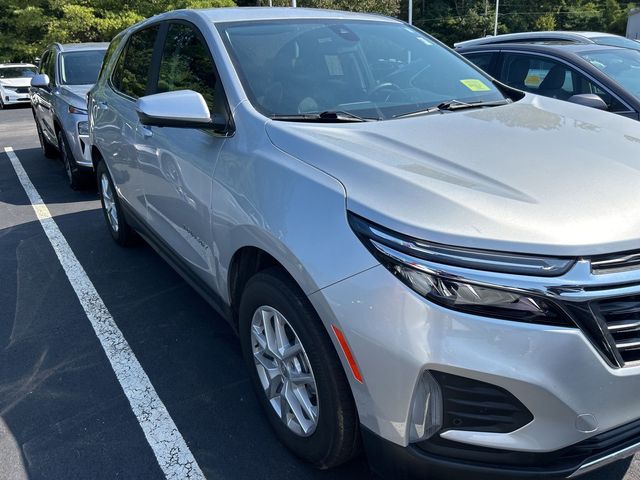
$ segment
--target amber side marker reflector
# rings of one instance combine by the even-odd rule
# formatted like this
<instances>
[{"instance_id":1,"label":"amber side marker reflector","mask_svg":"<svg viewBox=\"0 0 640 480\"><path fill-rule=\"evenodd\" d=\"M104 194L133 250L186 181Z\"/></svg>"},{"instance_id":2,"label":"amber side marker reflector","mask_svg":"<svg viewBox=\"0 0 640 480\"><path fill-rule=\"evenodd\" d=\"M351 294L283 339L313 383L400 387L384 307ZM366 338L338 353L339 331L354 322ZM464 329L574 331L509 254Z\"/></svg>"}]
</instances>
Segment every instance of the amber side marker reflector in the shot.
<instances>
[{"instance_id":1,"label":"amber side marker reflector","mask_svg":"<svg viewBox=\"0 0 640 480\"><path fill-rule=\"evenodd\" d=\"M332 324L332 329L338 341L347 360L352 372L354 377L359 383L363 383L363 379L357 364L343 333L339 328Z\"/></svg>"}]
</instances>

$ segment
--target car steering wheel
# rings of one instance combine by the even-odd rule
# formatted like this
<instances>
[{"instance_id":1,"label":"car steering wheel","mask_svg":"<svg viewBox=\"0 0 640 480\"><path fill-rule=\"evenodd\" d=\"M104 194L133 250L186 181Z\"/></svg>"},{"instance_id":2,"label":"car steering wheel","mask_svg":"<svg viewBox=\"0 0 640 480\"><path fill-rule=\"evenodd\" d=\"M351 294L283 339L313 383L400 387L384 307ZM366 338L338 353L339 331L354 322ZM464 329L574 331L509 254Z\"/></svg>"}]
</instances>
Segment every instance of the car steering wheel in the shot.
<instances>
[{"instance_id":1,"label":"car steering wheel","mask_svg":"<svg viewBox=\"0 0 640 480\"><path fill-rule=\"evenodd\" d=\"M384 101L388 101L391 96L395 93L399 93L404 96L408 96L401 87L394 83L390 82L385 82L376 86L369 91L369 95L372 99L376 97L380 92L388 92L387 96L384 99Z\"/></svg>"}]
</instances>

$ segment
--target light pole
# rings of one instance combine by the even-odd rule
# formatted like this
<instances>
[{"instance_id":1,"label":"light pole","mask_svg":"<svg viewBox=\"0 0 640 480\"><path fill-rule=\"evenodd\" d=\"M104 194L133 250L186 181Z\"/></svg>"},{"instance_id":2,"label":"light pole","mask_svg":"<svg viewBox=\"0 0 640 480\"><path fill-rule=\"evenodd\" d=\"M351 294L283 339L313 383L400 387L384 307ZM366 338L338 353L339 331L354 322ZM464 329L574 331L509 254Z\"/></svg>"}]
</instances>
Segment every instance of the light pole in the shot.
<instances>
[{"instance_id":1,"label":"light pole","mask_svg":"<svg viewBox=\"0 0 640 480\"><path fill-rule=\"evenodd\" d=\"M408 13L408 23L411 24L413 23L413 0L409 0Z\"/></svg>"},{"instance_id":2,"label":"light pole","mask_svg":"<svg viewBox=\"0 0 640 480\"><path fill-rule=\"evenodd\" d=\"M495 22L494 27L494 36L497 36L498 30L498 24L499 6L499 0L496 0Z\"/></svg>"},{"instance_id":3,"label":"light pole","mask_svg":"<svg viewBox=\"0 0 640 480\"><path fill-rule=\"evenodd\" d=\"M291 0L291 6L294 8L296 8L297 4L296 6L296 0Z\"/></svg>"}]
</instances>

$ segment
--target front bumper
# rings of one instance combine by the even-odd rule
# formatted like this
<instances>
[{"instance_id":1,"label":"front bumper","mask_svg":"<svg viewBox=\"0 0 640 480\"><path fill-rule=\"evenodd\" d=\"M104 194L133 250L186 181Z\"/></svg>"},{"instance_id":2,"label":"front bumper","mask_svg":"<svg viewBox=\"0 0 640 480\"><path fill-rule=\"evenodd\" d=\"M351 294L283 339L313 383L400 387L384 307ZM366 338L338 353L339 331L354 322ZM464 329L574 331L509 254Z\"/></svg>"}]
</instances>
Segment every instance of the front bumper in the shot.
<instances>
[{"instance_id":1,"label":"front bumper","mask_svg":"<svg viewBox=\"0 0 640 480\"><path fill-rule=\"evenodd\" d=\"M561 450L640 419L640 366L613 368L580 329L549 326L493 319L455 312L432 304L410 290L382 266L378 266L315 293L309 297L323 320L339 327L345 335L364 379L362 384L350 378L362 425L375 434L401 447L408 447L411 405L417 383L425 370L435 370L492 384L505 389L517 398L534 415L531 422L510 433L498 433L450 429L436 434L440 438L462 449L476 447L535 454ZM344 361L345 370L349 372L349 365Z\"/></svg>"},{"instance_id":2,"label":"front bumper","mask_svg":"<svg viewBox=\"0 0 640 480\"><path fill-rule=\"evenodd\" d=\"M3 89L1 93L2 97L2 100L5 105L10 105L23 104L30 103L29 93L18 93L4 89Z\"/></svg>"},{"instance_id":3,"label":"front bumper","mask_svg":"<svg viewBox=\"0 0 640 480\"><path fill-rule=\"evenodd\" d=\"M558 451L535 455L523 455L519 452L500 451L480 448L457 451L457 457L449 457L445 454L431 453L412 445L403 447L383 439L366 428L362 428L363 441L371 469L382 477L403 480L423 479L428 477L429 479L464 480L509 480L542 478L549 479L577 478L592 471L631 456L640 450L640 420L570 447ZM626 470L626 465L622 465L621 470Z\"/></svg>"},{"instance_id":4,"label":"front bumper","mask_svg":"<svg viewBox=\"0 0 640 480\"><path fill-rule=\"evenodd\" d=\"M79 123L88 121L88 116L84 114L77 114L65 113L61 119L66 135L67 141L77 167L81 170L90 172L93 168L91 157L89 139L88 133L84 135L79 134L78 125ZM64 109L68 109L68 105L64 105Z\"/></svg>"}]
</instances>

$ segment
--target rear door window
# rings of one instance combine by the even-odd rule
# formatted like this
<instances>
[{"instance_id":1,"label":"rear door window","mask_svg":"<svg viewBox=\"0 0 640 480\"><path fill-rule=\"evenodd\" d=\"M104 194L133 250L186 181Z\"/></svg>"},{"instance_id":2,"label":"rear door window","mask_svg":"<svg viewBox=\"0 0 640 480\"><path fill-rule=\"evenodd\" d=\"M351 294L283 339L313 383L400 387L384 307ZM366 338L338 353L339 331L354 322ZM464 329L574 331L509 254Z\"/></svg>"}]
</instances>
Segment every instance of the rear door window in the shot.
<instances>
[{"instance_id":1,"label":"rear door window","mask_svg":"<svg viewBox=\"0 0 640 480\"><path fill-rule=\"evenodd\" d=\"M172 23L169 27L160 65L156 91L160 93L181 90L191 90L202 94L211 112L216 111L215 99L216 79L214 64L209 49L198 30L189 24L179 23Z\"/></svg>"},{"instance_id":2,"label":"rear door window","mask_svg":"<svg viewBox=\"0 0 640 480\"><path fill-rule=\"evenodd\" d=\"M154 47L157 35L159 30L159 26L155 25L132 34L123 50L114 70L111 81L114 88L120 92L134 99L146 95Z\"/></svg>"},{"instance_id":3,"label":"rear door window","mask_svg":"<svg viewBox=\"0 0 640 480\"><path fill-rule=\"evenodd\" d=\"M618 112L629 110L616 97L575 69L564 63L551 58L528 54L505 53L500 76L500 80L511 86L525 91L563 100L569 100L573 95L584 94L595 94L601 97L608 107L609 111Z\"/></svg>"},{"instance_id":4,"label":"rear door window","mask_svg":"<svg viewBox=\"0 0 640 480\"><path fill-rule=\"evenodd\" d=\"M498 52L476 52L472 53L464 54L465 57L472 62L478 67L488 73L494 76L493 66Z\"/></svg>"}]
</instances>

